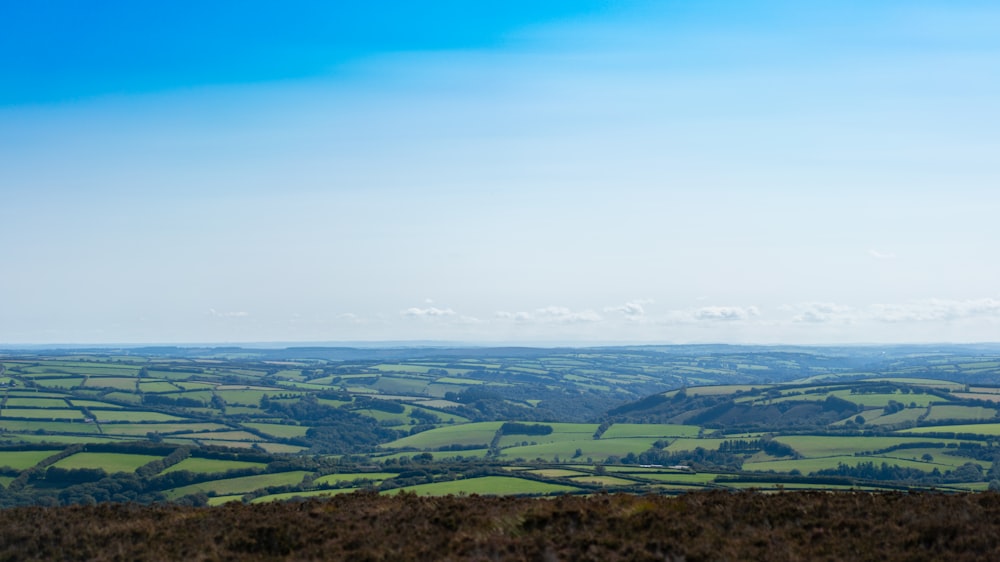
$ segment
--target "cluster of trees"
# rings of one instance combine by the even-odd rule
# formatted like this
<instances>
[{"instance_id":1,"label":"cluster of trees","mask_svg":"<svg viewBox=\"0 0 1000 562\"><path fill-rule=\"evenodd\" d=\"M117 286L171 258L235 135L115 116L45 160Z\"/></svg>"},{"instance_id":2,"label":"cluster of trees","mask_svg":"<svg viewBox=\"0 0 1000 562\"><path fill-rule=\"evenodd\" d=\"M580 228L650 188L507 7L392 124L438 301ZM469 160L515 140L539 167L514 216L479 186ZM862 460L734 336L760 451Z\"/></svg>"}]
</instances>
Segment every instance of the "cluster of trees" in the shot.
<instances>
[{"instance_id":1,"label":"cluster of trees","mask_svg":"<svg viewBox=\"0 0 1000 562\"><path fill-rule=\"evenodd\" d=\"M272 400L267 403L267 410L270 414L309 425L305 440L288 440L295 443L311 447L310 452L324 454L336 454L366 452L378 445L404 436L409 433L381 426L375 419L343 409L332 407L319 402L315 394L305 394L296 402L281 402Z\"/></svg>"},{"instance_id":2,"label":"cluster of trees","mask_svg":"<svg viewBox=\"0 0 1000 562\"><path fill-rule=\"evenodd\" d=\"M738 439L722 441L717 450L722 453L739 454L749 455L761 451L775 457L794 457L798 458L800 456L795 449L783 443L765 437L756 439Z\"/></svg>"},{"instance_id":3,"label":"cluster of trees","mask_svg":"<svg viewBox=\"0 0 1000 562\"><path fill-rule=\"evenodd\" d=\"M552 426L544 424L528 424L513 422L505 422L500 428L499 433L503 435L550 435L553 431Z\"/></svg>"},{"instance_id":4,"label":"cluster of trees","mask_svg":"<svg viewBox=\"0 0 1000 562\"><path fill-rule=\"evenodd\" d=\"M690 451L679 451L671 452L660 449L654 447L637 455L633 453L629 453L623 457L609 457L607 463L612 464L616 463L637 465L646 464L655 464L667 466L686 465L696 470L739 471L742 467L744 457L743 455L715 450L710 450L700 447Z\"/></svg>"},{"instance_id":5,"label":"cluster of trees","mask_svg":"<svg viewBox=\"0 0 1000 562\"><path fill-rule=\"evenodd\" d=\"M198 408L205 407L206 403L200 400L182 396L178 397L173 397L167 394L155 393L144 393L142 396L142 404L150 406L155 406L171 408Z\"/></svg>"},{"instance_id":6,"label":"cluster of trees","mask_svg":"<svg viewBox=\"0 0 1000 562\"><path fill-rule=\"evenodd\" d=\"M914 468L891 465L885 462L877 465L871 461L850 465L839 463L837 468L819 470L810 474L820 476L841 476L858 479L884 481L907 482L930 484L984 481L984 472L981 466L975 463L966 463L950 471L942 473L936 468L929 472Z\"/></svg>"}]
</instances>

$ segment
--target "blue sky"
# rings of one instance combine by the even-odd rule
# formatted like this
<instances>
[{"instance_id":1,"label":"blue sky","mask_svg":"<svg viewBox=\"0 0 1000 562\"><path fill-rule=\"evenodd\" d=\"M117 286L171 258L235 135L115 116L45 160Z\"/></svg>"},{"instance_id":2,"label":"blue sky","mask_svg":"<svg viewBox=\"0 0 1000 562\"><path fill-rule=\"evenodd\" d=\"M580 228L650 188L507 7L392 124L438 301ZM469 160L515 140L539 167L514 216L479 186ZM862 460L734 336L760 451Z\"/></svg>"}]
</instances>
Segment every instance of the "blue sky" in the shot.
<instances>
[{"instance_id":1,"label":"blue sky","mask_svg":"<svg viewBox=\"0 0 1000 562\"><path fill-rule=\"evenodd\" d=\"M793 343L1000 341L1000 263L995 259L1000 203L1000 9L993 2L566 2L543 3L377 2L345 8L332 3L178 2L155 6L113 1L95 7L69 2L8 3L0 11L0 343L89 343L431 340L534 343L690 342Z\"/></svg>"}]
</instances>

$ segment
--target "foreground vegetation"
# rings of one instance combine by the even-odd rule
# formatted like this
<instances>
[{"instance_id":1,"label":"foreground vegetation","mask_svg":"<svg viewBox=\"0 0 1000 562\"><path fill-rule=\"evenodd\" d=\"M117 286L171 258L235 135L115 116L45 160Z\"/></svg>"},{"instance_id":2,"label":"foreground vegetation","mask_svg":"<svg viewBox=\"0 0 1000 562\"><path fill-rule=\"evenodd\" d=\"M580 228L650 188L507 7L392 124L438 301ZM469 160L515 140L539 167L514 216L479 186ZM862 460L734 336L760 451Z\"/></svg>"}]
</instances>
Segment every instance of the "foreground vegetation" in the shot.
<instances>
[{"instance_id":1,"label":"foreground vegetation","mask_svg":"<svg viewBox=\"0 0 1000 562\"><path fill-rule=\"evenodd\" d=\"M821 559L856 560L983 560L1000 558L1000 494L887 494L808 492L779 494L704 492L675 497L623 495L565 496L549 501L508 498L467 497L423 498L408 494L385 497L360 493L335 496L327 500L256 505L230 504L220 508L197 508L168 505L141 507L126 503L58 508L18 508L0 511L0 556L4 559L116 560L127 559L223 560L303 559L372 560L486 559L495 560L798 560Z\"/></svg>"}]
</instances>

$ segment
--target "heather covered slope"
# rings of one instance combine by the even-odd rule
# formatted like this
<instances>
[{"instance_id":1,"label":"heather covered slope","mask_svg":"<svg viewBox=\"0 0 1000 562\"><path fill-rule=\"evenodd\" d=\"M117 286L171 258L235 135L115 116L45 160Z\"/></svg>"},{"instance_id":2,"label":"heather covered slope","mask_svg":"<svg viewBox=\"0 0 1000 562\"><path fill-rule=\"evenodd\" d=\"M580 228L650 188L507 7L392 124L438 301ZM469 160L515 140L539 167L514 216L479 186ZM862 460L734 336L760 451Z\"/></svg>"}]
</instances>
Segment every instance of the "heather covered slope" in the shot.
<instances>
[{"instance_id":1,"label":"heather covered slope","mask_svg":"<svg viewBox=\"0 0 1000 562\"><path fill-rule=\"evenodd\" d=\"M1000 559L1000 495L993 493L953 495L924 494L700 492L677 497L613 495L536 500L523 498L380 496L372 494L341 495L328 500L257 505L231 504L214 509L161 505L107 504L86 507L20 508L0 511L0 559L120 560L125 559L248 560L283 559L418 560L438 559L507 560L938 560Z\"/></svg>"}]
</instances>

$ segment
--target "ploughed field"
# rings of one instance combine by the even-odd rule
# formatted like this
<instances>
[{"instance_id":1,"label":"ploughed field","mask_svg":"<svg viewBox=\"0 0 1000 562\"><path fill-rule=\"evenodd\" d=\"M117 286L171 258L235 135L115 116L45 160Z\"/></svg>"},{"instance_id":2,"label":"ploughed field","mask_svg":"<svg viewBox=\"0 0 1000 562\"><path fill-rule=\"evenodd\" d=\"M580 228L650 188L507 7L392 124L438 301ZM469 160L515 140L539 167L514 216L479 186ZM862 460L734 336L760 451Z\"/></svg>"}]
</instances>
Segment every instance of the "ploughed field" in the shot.
<instances>
[{"instance_id":1,"label":"ploughed field","mask_svg":"<svg viewBox=\"0 0 1000 562\"><path fill-rule=\"evenodd\" d=\"M280 559L315 560L627 560L977 560L1000 559L1000 494L869 493L857 492L791 492L768 494L756 492L698 492L676 497L624 495L563 496L547 500L493 497L422 497L407 493L390 497L367 493L342 494L328 499L258 505L230 504L219 508L124 504L0 510L0 559L120 560L125 559L250 560Z\"/></svg>"}]
</instances>

